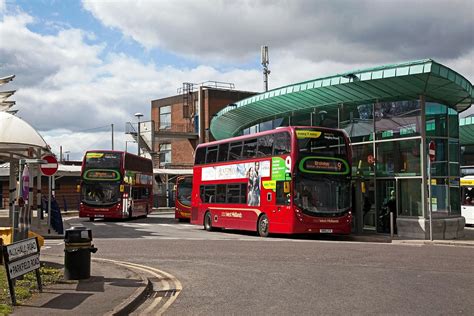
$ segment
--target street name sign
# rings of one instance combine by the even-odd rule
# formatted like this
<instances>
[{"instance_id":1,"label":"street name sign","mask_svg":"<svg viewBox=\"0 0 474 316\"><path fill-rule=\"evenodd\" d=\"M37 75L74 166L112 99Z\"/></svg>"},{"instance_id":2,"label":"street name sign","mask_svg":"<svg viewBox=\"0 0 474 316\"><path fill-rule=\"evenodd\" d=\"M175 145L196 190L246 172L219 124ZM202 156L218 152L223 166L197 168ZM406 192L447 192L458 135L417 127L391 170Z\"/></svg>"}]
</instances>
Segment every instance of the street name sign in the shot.
<instances>
[{"instance_id":1,"label":"street name sign","mask_svg":"<svg viewBox=\"0 0 474 316\"><path fill-rule=\"evenodd\" d=\"M16 300L13 280L31 271L35 271L39 291L42 292L42 287L39 269L40 269L40 249L37 238L34 237L3 246L3 256L10 292L11 299L13 305L16 305Z\"/></svg>"}]
</instances>

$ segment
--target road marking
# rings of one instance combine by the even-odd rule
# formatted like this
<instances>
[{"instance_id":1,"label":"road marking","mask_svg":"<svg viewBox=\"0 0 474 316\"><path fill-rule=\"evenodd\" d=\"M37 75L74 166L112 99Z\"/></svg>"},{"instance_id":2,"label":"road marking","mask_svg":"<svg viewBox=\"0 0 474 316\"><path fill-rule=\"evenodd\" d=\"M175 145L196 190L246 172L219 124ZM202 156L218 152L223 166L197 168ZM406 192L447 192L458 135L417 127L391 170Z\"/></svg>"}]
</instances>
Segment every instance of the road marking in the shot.
<instances>
[{"instance_id":1,"label":"road marking","mask_svg":"<svg viewBox=\"0 0 474 316\"><path fill-rule=\"evenodd\" d=\"M143 271L155 276L159 279L161 283L166 286L158 292L173 292L175 295L170 295L168 299L159 309L154 315L162 315L169 307L175 301L182 290L182 284L177 278L170 274L161 270L151 267L134 263L113 260L109 259L95 258L92 260L102 261L106 261L110 262L130 268L132 268ZM143 311L147 314L153 311L161 301L164 298L161 295L154 298L153 302ZM170 282L174 285L174 288L171 288Z\"/></svg>"}]
</instances>

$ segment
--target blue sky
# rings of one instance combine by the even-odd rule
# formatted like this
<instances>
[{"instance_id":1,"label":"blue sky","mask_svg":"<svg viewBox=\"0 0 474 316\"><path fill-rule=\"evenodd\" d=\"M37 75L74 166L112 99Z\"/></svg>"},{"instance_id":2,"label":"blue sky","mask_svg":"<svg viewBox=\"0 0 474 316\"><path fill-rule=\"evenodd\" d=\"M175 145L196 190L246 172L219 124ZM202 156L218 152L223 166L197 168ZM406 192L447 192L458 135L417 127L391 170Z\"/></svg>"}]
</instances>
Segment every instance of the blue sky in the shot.
<instances>
[{"instance_id":1,"label":"blue sky","mask_svg":"<svg viewBox=\"0 0 474 316\"><path fill-rule=\"evenodd\" d=\"M234 83L237 90L262 91L262 73L260 59L260 45L268 45L270 52L270 88L362 68L413 60L432 58L459 72L473 83L474 79L474 23L472 16L474 1L460 0L444 1L432 0L427 7L426 1L392 0L379 1L279 0L272 1L246 0L174 0L134 1L130 0L102 1L85 0L81 1L30 1L0 0L0 77L16 74L16 79L1 90L18 90L11 99L16 101L17 114L38 130L55 152L59 154L59 146L70 153L70 159L80 159L86 149L110 148L110 124L115 126L116 148L122 149L129 138L124 134L125 123L135 120L133 113L142 112L149 120L151 100L174 95L183 82L199 83L211 80Z\"/></svg>"}]
</instances>

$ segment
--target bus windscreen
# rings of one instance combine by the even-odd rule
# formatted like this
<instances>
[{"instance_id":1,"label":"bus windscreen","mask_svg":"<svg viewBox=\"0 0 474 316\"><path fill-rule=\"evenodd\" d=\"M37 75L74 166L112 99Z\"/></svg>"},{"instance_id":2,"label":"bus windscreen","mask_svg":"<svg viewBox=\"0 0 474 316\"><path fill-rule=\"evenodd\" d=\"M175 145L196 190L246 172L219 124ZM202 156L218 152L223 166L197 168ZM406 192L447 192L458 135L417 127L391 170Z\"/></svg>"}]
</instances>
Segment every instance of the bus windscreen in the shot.
<instances>
[{"instance_id":1,"label":"bus windscreen","mask_svg":"<svg viewBox=\"0 0 474 316\"><path fill-rule=\"evenodd\" d=\"M88 152L86 155L84 168L85 170L90 169L114 169L119 170L121 166L121 153L93 152Z\"/></svg>"}]
</instances>

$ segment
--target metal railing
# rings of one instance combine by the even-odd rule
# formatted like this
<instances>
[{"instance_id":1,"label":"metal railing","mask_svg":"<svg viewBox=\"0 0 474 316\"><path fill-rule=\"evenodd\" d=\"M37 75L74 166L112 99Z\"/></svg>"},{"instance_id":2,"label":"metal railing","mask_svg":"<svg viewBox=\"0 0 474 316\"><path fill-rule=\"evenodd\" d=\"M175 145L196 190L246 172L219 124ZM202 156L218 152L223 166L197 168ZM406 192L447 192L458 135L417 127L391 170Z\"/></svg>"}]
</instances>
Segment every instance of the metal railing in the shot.
<instances>
[{"instance_id":1,"label":"metal railing","mask_svg":"<svg viewBox=\"0 0 474 316\"><path fill-rule=\"evenodd\" d=\"M187 92L187 93L196 91L201 87L206 87L220 89L224 89L231 90L235 89L235 85L234 83L215 81L204 81L206 82L198 83L185 83L184 82L183 87L178 88L177 91L178 94L183 94L183 92Z\"/></svg>"}]
</instances>

